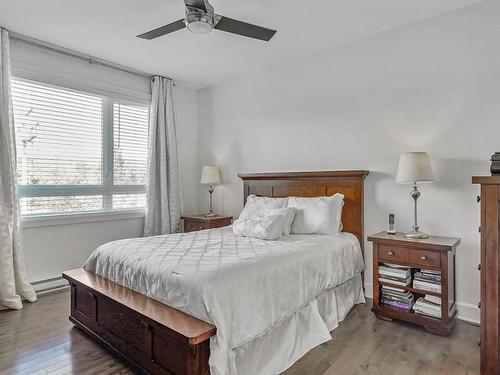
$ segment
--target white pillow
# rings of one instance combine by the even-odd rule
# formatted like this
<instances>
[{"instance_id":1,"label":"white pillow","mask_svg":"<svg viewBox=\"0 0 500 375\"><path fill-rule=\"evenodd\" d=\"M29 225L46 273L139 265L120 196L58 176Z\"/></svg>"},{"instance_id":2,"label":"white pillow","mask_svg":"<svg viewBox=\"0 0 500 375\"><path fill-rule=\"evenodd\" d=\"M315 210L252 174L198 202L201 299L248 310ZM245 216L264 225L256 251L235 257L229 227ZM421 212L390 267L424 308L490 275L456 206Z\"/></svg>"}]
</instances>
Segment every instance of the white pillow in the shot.
<instances>
[{"instance_id":1,"label":"white pillow","mask_svg":"<svg viewBox=\"0 0 500 375\"><path fill-rule=\"evenodd\" d=\"M266 240L277 240L282 236L284 223L287 215L281 214L277 215L270 215L253 218L235 220L232 225L233 233L238 236L249 237Z\"/></svg>"},{"instance_id":2,"label":"white pillow","mask_svg":"<svg viewBox=\"0 0 500 375\"><path fill-rule=\"evenodd\" d=\"M247 200L244 208L240 214L239 219L256 218L268 215L271 209L284 208L285 198L258 197L258 196L252 194L247 197Z\"/></svg>"},{"instance_id":3,"label":"white pillow","mask_svg":"<svg viewBox=\"0 0 500 375\"><path fill-rule=\"evenodd\" d=\"M283 228L283 232L282 233L287 236L291 234L291 227L295 216L296 210L296 209L292 207L287 207L289 208L284 208L272 209L269 211L270 215L283 215L284 217Z\"/></svg>"},{"instance_id":4,"label":"white pillow","mask_svg":"<svg viewBox=\"0 0 500 375\"><path fill-rule=\"evenodd\" d=\"M291 233L302 234L336 234L340 232L342 228L341 220L344 194L338 193L329 197L315 197L311 198L297 197L287 197L286 207L292 207L296 208L296 214L291 229Z\"/></svg>"}]
</instances>

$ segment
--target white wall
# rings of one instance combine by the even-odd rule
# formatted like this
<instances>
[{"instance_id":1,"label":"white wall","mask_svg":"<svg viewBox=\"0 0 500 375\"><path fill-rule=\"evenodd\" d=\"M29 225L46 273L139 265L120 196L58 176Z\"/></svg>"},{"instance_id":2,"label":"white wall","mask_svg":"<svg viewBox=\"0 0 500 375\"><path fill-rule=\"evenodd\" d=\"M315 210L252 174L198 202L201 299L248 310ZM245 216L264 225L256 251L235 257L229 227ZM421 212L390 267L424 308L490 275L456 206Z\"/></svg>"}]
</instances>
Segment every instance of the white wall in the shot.
<instances>
[{"instance_id":1,"label":"white wall","mask_svg":"<svg viewBox=\"0 0 500 375\"><path fill-rule=\"evenodd\" d=\"M365 205L365 235L385 229L388 211L396 212L397 230L404 231L410 228L412 217L412 202L408 195L410 187L394 183L399 154L406 151L426 151L430 153L436 179L436 184L422 186L419 204L421 228L433 234L460 237L462 242L457 251L457 289L460 313L463 318L478 320L479 274L476 269L479 259L479 209L475 199L479 187L471 185L471 175L489 174L489 156L500 147L500 1L487 1L468 8L376 36L327 53L317 55L228 83L201 90L198 99L198 138L200 165L213 163L222 167L224 182L215 192L216 210L237 216L242 208L242 184L236 174L241 172L354 169L368 169L370 173L366 180ZM367 281L371 283L371 246L366 242ZM205 208L207 197L206 191L199 189L200 208Z\"/></svg>"},{"instance_id":2,"label":"white wall","mask_svg":"<svg viewBox=\"0 0 500 375\"><path fill-rule=\"evenodd\" d=\"M111 220L72 224L64 224L50 225L48 220L43 226L23 228L23 239L26 265L30 282L36 282L53 278L60 277L63 271L75 268L81 267L90 254L97 246L113 240L142 236L144 218L140 217L122 219L115 218ZM42 284L42 288L47 286Z\"/></svg>"},{"instance_id":3,"label":"white wall","mask_svg":"<svg viewBox=\"0 0 500 375\"><path fill-rule=\"evenodd\" d=\"M106 216L98 215L90 221L76 224L74 220L51 220L23 223L24 248L27 268L30 281L39 281L61 276L62 271L81 266L94 248L112 240L141 236L143 227L143 215L127 214L123 216L118 215ZM149 79L82 61L21 42L12 41L11 48L12 72L14 76L90 91L98 94L148 102L150 98L150 84ZM177 84L174 90L175 114L179 144L179 153L183 183L184 212L189 213L197 211L198 162L197 149L197 91Z\"/></svg>"}]
</instances>

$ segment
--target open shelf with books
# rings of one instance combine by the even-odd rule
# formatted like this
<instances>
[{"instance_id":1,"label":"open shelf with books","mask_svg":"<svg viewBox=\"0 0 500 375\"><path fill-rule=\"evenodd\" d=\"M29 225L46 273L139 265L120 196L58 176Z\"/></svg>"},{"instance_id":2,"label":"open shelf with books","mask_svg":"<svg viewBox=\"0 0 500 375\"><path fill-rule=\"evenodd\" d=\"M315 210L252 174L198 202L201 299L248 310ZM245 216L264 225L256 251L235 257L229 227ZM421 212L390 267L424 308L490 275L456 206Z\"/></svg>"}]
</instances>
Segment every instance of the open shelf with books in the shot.
<instances>
[{"instance_id":1,"label":"open shelf with books","mask_svg":"<svg viewBox=\"0 0 500 375\"><path fill-rule=\"evenodd\" d=\"M433 292L415 288L408 286L404 286L406 287L400 287L405 291L409 291L415 294L424 295L430 295L440 297L442 293ZM380 286L387 285L385 286L399 287L399 286L392 284L388 282L379 281Z\"/></svg>"},{"instance_id":2,"label":"open shelf with books","mask_svg":"<svg viewBox=\"0 0 500 375\"><path fill-rule=\"evenodd\" d=\"M445 335L449 334L453 328L457 312L455 300L455 254L459 239L443 237L431 237L426 240L414 240L405 238L402 234L390 235L382 232L367 238L373 242L373 306L372 311L380 318L386 320L397 319L420 325L430 332Z\"/></svg>"}]
</instances>

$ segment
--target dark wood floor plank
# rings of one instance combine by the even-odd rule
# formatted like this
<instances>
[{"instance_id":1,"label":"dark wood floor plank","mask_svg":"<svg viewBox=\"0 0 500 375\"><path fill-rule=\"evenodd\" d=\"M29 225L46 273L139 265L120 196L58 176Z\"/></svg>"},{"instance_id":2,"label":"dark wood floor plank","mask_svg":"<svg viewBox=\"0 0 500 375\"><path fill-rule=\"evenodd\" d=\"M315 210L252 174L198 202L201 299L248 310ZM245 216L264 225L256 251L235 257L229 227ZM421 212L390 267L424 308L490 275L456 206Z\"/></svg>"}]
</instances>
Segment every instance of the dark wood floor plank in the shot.
<instances>
[{"instance_id":1,"label":"dark wood floor plank","mask_svg":"<svg viewBox=\"0 0 500 375\"><path fill-rule=\"evenodd\" d=\"M459 321L450 337L435 336L419 328L405 323L381 321L375 318L368 304L355 307L341 326L333 332L331 340L313 349L282 375L479 375L479 350L475 342L479 336L479 328ZM68 319L69 307L69 294L68 290L41 296L35 304L26 304L22 311L0 311L0 374L5 375L67 375L71 374L86 375L116 375L133 374L131 369L71 324Z\"/></svg>"}]
</instances>

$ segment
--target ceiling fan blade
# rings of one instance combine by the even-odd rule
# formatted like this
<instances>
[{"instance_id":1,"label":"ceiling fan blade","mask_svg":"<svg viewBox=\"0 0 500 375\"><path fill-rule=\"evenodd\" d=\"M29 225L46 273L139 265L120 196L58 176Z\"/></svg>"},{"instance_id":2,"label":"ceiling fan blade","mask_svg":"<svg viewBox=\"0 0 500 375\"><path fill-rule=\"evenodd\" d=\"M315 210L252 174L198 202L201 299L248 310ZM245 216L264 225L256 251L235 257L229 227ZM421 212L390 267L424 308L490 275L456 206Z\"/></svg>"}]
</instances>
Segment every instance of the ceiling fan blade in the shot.
<instances>
[{"instance_id":1,"label":"ceiling fan blade","mask_svg":"<svg viewBox=\"0 0 500 375\"><path fill-rule=\"evenodd\" d=\"M184 0L184 1L187 7L188 6L200 9L201 10L206 13L207 12L207 8L204 0Z\"/></svg>"},{"instance_id":2,"label":"ceiling fan blade","mask_svg":"<svg viewBox=\"0 0 500 375\"><path fill-rule=\"evenodd\" d=\"M185 27L184 19L180 19L180 20L174 22L157 28L155 29L139 35L136 36L139 38L146 39L150 40L181 29Z\"/></svg>"},{"instance_id":3,"label":"ceiling fan blade","mask_svg":"<svg viewBox=\"0 0 500 375\"><path fill-rule=\"evenodd\" d=\"M226 17L217 15L217 17L221 17L217 24L215 25L215 29L224 31L240 35L265 41L269 41L275 34L277 30L274 30L251 24Z\"/></svg>"}]
</instances>

